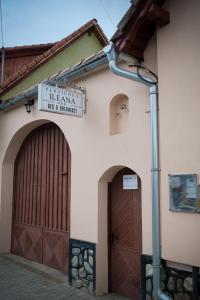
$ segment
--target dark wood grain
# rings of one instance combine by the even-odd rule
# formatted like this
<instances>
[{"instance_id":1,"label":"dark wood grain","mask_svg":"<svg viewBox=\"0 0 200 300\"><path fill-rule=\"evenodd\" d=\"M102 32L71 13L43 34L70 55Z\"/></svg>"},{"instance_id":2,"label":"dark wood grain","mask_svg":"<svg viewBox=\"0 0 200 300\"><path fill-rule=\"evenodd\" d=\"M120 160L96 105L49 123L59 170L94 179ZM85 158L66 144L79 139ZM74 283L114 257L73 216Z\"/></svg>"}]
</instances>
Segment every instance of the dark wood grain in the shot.
<instances>
[{"instance_id":1,"label":"dark wood grain","mask_svg":"<svg viewBox=\"0 0 200 300\"><path fill-rule=\"evenodd\" d=\"M57 126L51 122L36 129L29 134L22 145L15 162L14 180L13 213L12 246L12 253L23 256L24 257L39 262L66 272L68 268L68 251L69 227L67 227L67 223L69 212L69 194L68 178L70 173L68 161L70 157L70 152L69 147L63 134Z\"/></svg>"},{"instance_id":2,"label":"dark wood grain","mask_svg":"<svg viewBox=\"0 0 200 300\"><path fill-rule=\"evenodd\" d=\"M132 190L123 190L123 175L134 174L134 172L127 168L125 168L116 175L109 187L109 206L108 204L109 211L108 215L110 219L109 222L109 250L110 260L109 265L110 281L109 285L110 287L110 291L126 296L132 299L139 299L140 293L140 258L142 251L142 231L141 208L141 185L139 177L138 178L139 184L138 189Z\"/></svg>"}]
</instances>

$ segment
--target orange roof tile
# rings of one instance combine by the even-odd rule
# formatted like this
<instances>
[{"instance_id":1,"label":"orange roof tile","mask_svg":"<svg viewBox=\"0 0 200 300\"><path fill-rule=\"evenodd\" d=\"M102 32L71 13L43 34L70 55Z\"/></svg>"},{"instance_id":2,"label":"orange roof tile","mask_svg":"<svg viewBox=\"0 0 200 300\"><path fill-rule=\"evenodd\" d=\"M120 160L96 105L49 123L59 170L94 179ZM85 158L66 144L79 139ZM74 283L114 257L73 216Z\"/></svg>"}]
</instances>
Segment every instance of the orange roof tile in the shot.
<instances>
[{"instance_id":1,"label":"orange roof tile","mask_svg":"<svg viewBox=\"0 0 200 300\"><path fill-rule=\"evenodd\" d=\"M21 69L16 73L0 85L0 96L4 94L11 88L23 79L37 68L48 61L51 58L59 52L65 47L68 46L75 40L88 31L91 30L95 33L101 44L104 46L108 43L108 40L101 28L98 24L96 19L92 19L84 25L74 32L60 41L54 44L51 48L46 51L41 55L37 56L33 61ZM32 48L37 46L36 45L31 45L33 46L21 46L11 48L13 49L22 49L26 47ZM39 48L42 45L49 45L47 44L38 45Z\"/></svg>"},{"instance_id":2,"label":"orange roof tile","mask_svg":"<svg viewBox=\"0 0 200 300\"><path fill-rule=\"evenodd\" d=\"M55 45L57 43L53 42L55 43L40 44L34 45L25 45L21 46L7 47L5 48L7 56L10 57L12 57L19 54L20 55L24 52L30 52L30 53L35 51L40 52L47 50Z\"/></svg>"}]
</instances>

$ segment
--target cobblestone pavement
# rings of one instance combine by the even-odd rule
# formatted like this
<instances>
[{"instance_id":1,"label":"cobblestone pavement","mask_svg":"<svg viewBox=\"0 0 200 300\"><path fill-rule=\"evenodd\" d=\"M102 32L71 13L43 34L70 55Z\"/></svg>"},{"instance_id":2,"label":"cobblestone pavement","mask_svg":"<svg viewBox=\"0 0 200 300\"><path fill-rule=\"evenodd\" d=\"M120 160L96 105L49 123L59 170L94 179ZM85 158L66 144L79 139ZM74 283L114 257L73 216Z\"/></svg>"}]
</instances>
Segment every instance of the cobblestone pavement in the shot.
<instances>
[{"instance_id":1,"label":"cobblestone pavement","mask_svg":"<svg viewBox=\"0 0 200 300\"><path fill-rule=\"evenodd\" d=\"M105 296L101 297L97 297L91 296L81 291L76 289L69 286L68 281L65 274L53 269L24 259L11 254L0 254L0 300L69 300L116 300L129 300L126 298L117 296L112 294Z\"/></svg>"}]
</instances>

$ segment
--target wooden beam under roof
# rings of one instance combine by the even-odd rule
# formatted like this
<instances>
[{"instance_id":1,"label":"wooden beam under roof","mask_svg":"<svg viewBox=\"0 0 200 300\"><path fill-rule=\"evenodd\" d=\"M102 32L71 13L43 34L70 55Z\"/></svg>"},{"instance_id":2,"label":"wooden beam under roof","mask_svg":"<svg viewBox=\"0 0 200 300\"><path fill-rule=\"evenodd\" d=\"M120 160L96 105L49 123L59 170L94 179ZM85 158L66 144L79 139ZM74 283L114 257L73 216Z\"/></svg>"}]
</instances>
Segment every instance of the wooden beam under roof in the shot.
<instances>
[{"instance_id":1,"label":"wooden beam under roof","mask_svg":"<svg viewBox=\"0 0 200 300\"><path fill-rule=\"evenodd\" d=\"M144 52L147 46L149 41L153 35L156 30L156 26L163 26L169 24L170 20L169 12L161 7L164 2L163 0L140 0L136 6L133 3L120 22L118 26L118 29L114 35L110 40L115 44L116 50L118 53L122 52L130 55L140 60L144 60Z\"/></svg>"}]
</instances>

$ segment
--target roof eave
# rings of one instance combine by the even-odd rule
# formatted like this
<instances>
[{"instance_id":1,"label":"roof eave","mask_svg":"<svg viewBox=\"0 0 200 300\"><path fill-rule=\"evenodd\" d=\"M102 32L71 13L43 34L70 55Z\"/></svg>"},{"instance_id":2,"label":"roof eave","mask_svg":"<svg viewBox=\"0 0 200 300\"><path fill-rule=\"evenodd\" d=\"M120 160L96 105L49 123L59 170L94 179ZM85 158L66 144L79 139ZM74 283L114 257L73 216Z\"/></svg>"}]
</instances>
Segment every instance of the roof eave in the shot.
<instances>
[{"instance_id":1,"label":"roof eave","mask_svg":"<svg viewBox=\"0 0 200 300\"><path fill-rule=\"evenodd\" d=\"M169 24L170 20L169 12L161 7L165 0L140 0L135 6L133 3L118 25L118 29L111 39L111 40L115 45L116 50L118 53L123 52L135 57L140 60L144 60L144 52L147 46L149 41L153 35L156 30L156 26L163 26Z\"/></svg>"},{"instance_id":2,"label":"roof eave","mask_svg":"<svg viewBox=\"0 0 200 300\"><path fill-rule=\"evenodd\" d=\"M1 86L0 92L0 96L2 96L7 93L10 89L17 85L20 82L25 79L25 77L29 75L34 71L36 70L44 64L50 59L56 55L65 48L69 46L76 40L89 31L94 31L102 46L106 46L108 44L108 40L101 28L98 24L96 19L92 19L92 20L88 22L80 28L71 34L69 36L58 42L51 48L42 55L37 57L34 62L31 63L23 68L9 80L5 81Z\"/></svg>"},{"instance_id":3,"label":"roof eave","mask_svg":"<svg viewBox=\"0 0 200 300\"><path fill-rule=\"evenodd\" d=\"M53 85L57 83L55 82L67 80L71 81L73 79L79 78L84 75L86 74L90 74L91 72L96 71L100 68L104 67L108 65L108 60L106 54L102 52L99 53L91 57L86 59L73 67L66 70L60 74L56 74L54 75L49 79L43 81L43 84L44 83ZM16 96L9 99L5 101L0 103L0 111L2 111L9 108L14 107L19 104L25 102L28 98L32 98L36 97L38 88L37 85L34 86Z\"/></svg>"}]
</instances>

